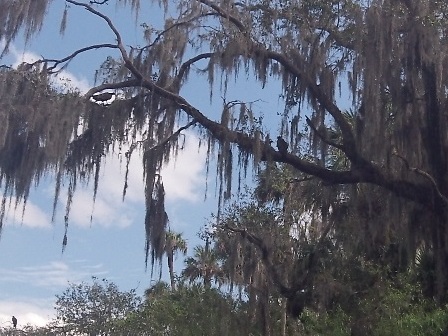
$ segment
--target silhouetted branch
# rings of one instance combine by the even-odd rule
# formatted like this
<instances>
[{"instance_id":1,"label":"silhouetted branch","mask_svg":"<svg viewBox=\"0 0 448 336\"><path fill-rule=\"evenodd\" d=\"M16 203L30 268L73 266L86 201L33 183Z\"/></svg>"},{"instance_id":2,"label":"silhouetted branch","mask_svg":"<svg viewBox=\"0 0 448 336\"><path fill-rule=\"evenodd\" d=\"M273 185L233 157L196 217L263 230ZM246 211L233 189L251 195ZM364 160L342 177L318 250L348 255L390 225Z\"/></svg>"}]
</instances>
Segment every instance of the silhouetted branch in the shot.
<instances>
[{"instance_id":1,"label":"silhouetted branch","mask_svg":"<svg viewBox=\"0 0 448 336\"><path fill-rule=\"evenodd\" d=\"M284 69L304 83L310 93L333 118L341 131L342 137L342 144L332 144L343 152L351 162L351 171L334 171L321 166L290 153L279 153L268 143L264 142L259 149L261 160L269 160L286 163L306 174L322 179L327 185L336 184L370 183L383 187L397 195L419 203L432 209L434 200L440 198L446 207L446 201L438 191L432 192L433 186L417 183L392 176L381 167L362 157L358 150L352 127L342 112L333 100L306 70L305 62L298 56L292 60L284 54L268 49L263 45L254 42L247 39L248 47L253 58L261 55L282 65ZM205 129L218 141L223 141L235 144L242 150L250 153L254 151L254 137L247 134L229 129L223 125L210 119L176 92L174 87L165 88L158 85L151 79L147 77L137 69L128 55L123 45L121 36L109 18L94 9L90 6L73 0L66 1L84 8L105 20L116 36L117 44L126 67L135 78L118 84L111 84L101 85L90 90L86 97L102 89L134 84L139 87L145 88L155 94L172 102ZM199 0L204 4L216 11L221 16L226 18L244 32L244 26L239 20L208 0ZM184 63L183 67L176 80L179 81L190 65L197 60L204 58L211 57L212 53L205 53L192 58Z\"/></svg>"},{"instance_id":2,"label":"silhouetted branch","mask_svg":"<svg viewBox=\"0 0 448 336\"><path fill-rule=\"evenodd\" d=\"M90 0L89 3L92 4L97 4L101 5L103 4L107 4L109 0Z\"/></svg>"},{"instance_id":3,"label":"silhouetted branch","mask_svg":"<svg viewBox=\"0 0 448 336\"><path fill-rule=\"evenodd\" d=\"M439 196L446 204L448 207L448 198L444 195L443 195L438 186L437 183L433 177L428 173L418 168L412 167L410 165L407 159L402 156L396 152L393 152L392 155L393 155L400 159L404 164L407 170L411 171L425 178L429 181L436 191Z\"/></svg>"},{"instance_id":4,"label":"silhouetted branch","mask_svg":"<svg viewBox=\"0 0 448 336\"><path fill-rule=\"evenodd\" d=\"M310 128L314 131L323 142L331 146L340 149L342 152L343 150L343 146L332 141L324 134L318 130L307 116L306 117L306 122Z\"/></svg>"},{"instance_id":5,"label":"silhouetted branch","mask_svg":"<svg viewBox=\"0 0 448 336\"><path fill-rule=\"evenodd\" d=\"M180 133L181 132L196 124L197 122L196 120L192 120L187 124L186 125L181 127L175 132L169 136L163 139L157 144L149 149L150 150L154 149L158 147L162 147L170 141L176 138Z\"/></svg>"},{"instance_id":6,"label":"silhouetted branch","mask_svg":"<svg viewBox=\"0 0 448 336\"><path fill-rule=\"evenodd\" d=\"M173 90L174 92L178 92L180 87L181 82L185 75L185 74L191 65L200 60L211 58L216 53L203 53L191 58L182 64L177 75L170 86L169 89Z\"/></svg>"},{"instance_id":7,"label":"silhouetted branch","mask_svg":"<svg viewBox=\"0 0 448 336\"><path fill-rule=\"evenodd\" d=\"M216 4L211 1L207 0L199 0L199 3L200 2L216 11L217 14L223 18L227 19L228 20L234 24L242 33L246 33L247 31L246 26L237 18Z\"/></svg>"},{"instance_id":8,"label":"silhouetted branch","mask_svg":"<svg viewBox=\"0 0 448 336\"><path fill-rule=\"evenodd\" d=\"M236 233L240 234L242 238L247 240L254 245L259 249L261 253L262 261L270 275L273 282L276 286L282 295L286 297L291 297L291 289L285 285L281 279L281 277L276 270L272 263L271 257L271 253L266 245L262 239L247 231L247 229L242 229L235 227L229 226L227 223L224 228Z\"/></svg>"}]
</instances>

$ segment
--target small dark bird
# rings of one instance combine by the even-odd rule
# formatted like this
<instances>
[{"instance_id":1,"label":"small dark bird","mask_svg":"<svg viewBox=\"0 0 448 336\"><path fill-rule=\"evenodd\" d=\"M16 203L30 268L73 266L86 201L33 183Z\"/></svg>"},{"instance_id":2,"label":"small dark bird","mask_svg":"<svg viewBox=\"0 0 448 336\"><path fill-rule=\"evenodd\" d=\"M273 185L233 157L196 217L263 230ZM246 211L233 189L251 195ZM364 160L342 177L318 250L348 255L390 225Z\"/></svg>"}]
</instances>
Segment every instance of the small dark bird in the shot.
<instances>
[{"instance_id":1,"label":"small dark bird","mask_svg":"<svg viewBox=\"0 0 448 336\"><path fill-rule=\"evenodd\" d=\"M279 152L283 155L287 154L288 146L288 144L282 137L278 136L277 139L277 147Z\"/></svg>"},{"instance_id":2,"label":"small dark bird","mask_svg":"<svg viewBox=\"0 0 448 336\"><path fill-rule=\"evenodd\" d=\"M12 316L12 323L14 328L18 327L17 326L17 318L14 316Z\"/></svg>"},{"instance_id":3,"label":"small dark bird","mask_svg":"<svg viewBox=\"0 0 448 336\"><path fill-rule=\"evenodd\" d=\"M106 92L98 94L92 96L92 100L93 99L97 102L103 102L107 101L111 99L115 96L115 94L110 92Z\"/></svg>"}]
</instances>

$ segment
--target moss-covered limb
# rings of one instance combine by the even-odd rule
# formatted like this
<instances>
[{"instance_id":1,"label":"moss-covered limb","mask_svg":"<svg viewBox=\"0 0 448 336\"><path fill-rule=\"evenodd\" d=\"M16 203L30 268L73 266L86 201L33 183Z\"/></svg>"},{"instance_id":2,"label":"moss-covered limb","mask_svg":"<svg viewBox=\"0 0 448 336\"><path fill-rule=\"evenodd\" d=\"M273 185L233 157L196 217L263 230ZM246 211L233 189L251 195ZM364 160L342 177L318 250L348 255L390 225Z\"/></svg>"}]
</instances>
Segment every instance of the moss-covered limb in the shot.
<instances>
[{"instance_id":1,"label":"moss-covered limb","mask_svg":"<svg viewBox=\"0 0 448 336\"><path fill-rule=\"evenodd\" d=\"M216 172L221 197L231 195L232 172L236 167L245 172L251 166L256 170L260 162L286 163L301 174L322 180L308 186L324 214L328 217L339 199L350 200L358 219L365 219L367 231L372 220L371 209L382 210L394 218L392 225L386 226L384 218L375 217L376 235L387 241L389 232L401 237L415 250L421 242L434 247L440 255L438 271L446 260L448 180L446 176L448 144L446 109L447 65L447 26L445 2L373 1L248 1L244 3L228 1L179 1L178 13L164 0L161 9L170 14L162 28L157 28L150 23L143 25L142 47L128 47L113 22L91 3L67 0L67 4L83 8L107 24L116 39L109 44L92 46L119 49L118 58L107 58L98 73L102 84L91 89L85 97L60 95L50 88L47 77L38 75L39 67L2 70L2 76L9 79L8 85L0 84L2 122L0 137L2 177L10 189L25 197L30 183L51 170L60 172L60 166L65 164L67 173L83 178L80 169L94 178L103 154L111 151L116 143L136 145L141 138L147 139L142 149L154 148L145 157L149 207L161 165L178 153L175 140L179 127L193 120L201 138L207 145L208 160L218 151L219 157ZM275 111L255 111L247 102L235 107L225 103L242 97L228 97L233 78L247 80L263 89L269 83L279 84L277 93L283 105ZM7 13L3 32L12 38L17 27L27 27L37 32L43 9L51 1L41 0L37 9L30 1L22 1L24 8L0 1L0 16ZM220 116L215 117L216 107L199 106L181 90L194 80L189 74L194 71L208 80L210 97L219 89L224 97ZM116 91L118 99L107 107L92 103L87 98L106 89ZM263 113L277 114L279 125L262 125ZM66 58L47 60L60 65L81 53L89 51L88 47L74 52ZM271 142L277 135L286 140L276 148ZM116 1L137 8L139 0ZM28 19L20 20L28 15L35 15L35 25Z\"/></svg>"}]
</instances>

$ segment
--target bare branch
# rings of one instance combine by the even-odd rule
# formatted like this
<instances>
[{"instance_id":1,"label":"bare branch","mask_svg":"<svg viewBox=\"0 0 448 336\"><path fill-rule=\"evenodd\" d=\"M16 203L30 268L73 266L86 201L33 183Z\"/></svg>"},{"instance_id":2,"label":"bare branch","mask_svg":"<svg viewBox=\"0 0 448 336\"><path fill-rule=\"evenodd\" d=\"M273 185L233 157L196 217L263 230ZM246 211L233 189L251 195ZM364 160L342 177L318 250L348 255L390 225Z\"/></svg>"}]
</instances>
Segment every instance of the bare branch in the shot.
<instances>
[{"instance_id":1,"label":"bare branch","mask_svg":"<svg viewBox=\"0 0 448 336\"><path fill-rule=\"evenodd\" d=\"M181 26L186 25L194 21L207 16L213 15L215 15L211 13L207 13L205 14L201 14L193 17L185 21L181 21L173 23L172 25L165 29L159 32L155 38L154 38L153 42L148 45L145 46L140 48L135 48L136 50L143 51L152 47L168 32L173 29Z\"/></svg>"},{"instance_id":2,"label":"bare branch","mask_svg":"<svg viewBox=\"0 0 448 336\"><path fill-rule=\"evenodd\" d=\"M292 293L290 288L283 283L282 278L278 273L272 262L271 257L272 259L271 253L266 245L262 239L247 231L247 229L242 229L235 227L229 226L227 223L224 228L236 233L240 234L242 238L247 240L254 245L260 250L261 254L262 260L266 268L270 275L273 282L283 296L290 298Z\"/></svg>"},{"instance_id":3,"label":"bare branch","mask_svg":"<svg viewBox=\"0 0 448 336\"><path fill-rule=\"evenodd\" d=\"M443 195L434 178L428 173L418 168L412 167L410 165L407 159L405 158L401 155L396 152L393 152L392 155L393 155L400 159L405 165L406 169L415 173L423 177L429 181L436 191L438 195L446 204L447 207L448 205L448 199L447 197Z\"/></svg>"},{"instance_id":4,"label":"bare branch","mask_svg":"<svg viewBox=\"0 0 448 336\"><path fill-rule=\"evenodd\" d=\"M176 77L168 89L171 91L177 92L179 91L181 82L185 75L185 74L190 67L191 65L200 60L201 60L213 57L214 53L204 53L196 56L188 60L182 64Z\"/></svg>"},{"instance_id":5,"label":"bare branch","mask_svg":"<svg viewBox=\"0 0 448 336\"><path fill-rule=\"evenodd\" d=\"M129 60L128 57L127 53L122 42L122 40L121 36L119 32L112 22L109 17L94 9L94 8L87 4L72 0L66 0L66 2L70 3L77 6L83 7L90 12L100 17L104 20L105 20L108 25L116 37L117 43L117 47L120 51L122 55L123 58Z\"/></svg>"},{"instance_id":6,"label":"bare branch","mask_svg":"<svg viewBox=\"0 0 448 336\"><path fill-rule=\"evenodd\" d=\"M219 16L228 20L234 24L242 33L247 33L247 29L245 25L237 18L222 8L211 1L209 0L199 0L199 2L200 2L216 11L216 12Z\"/></svg>"},{"instance_id":7,"label":"bare branch","mask_svg":"<svg viewBox=\"0 0 448 336\"><path fill-rule=\"evenodd\" d=\"M70 61L80 54L87 51L104 48L111 48L115 49L119 47L118 46L113 44L95 44L97 45L93 45L79 49L74 52L70 55L61 59L49 59L45 58L34 62L32 65L35 65L44 63L48 64L49 63L53 63L53 66L47 68L47 71L50 73L59 65Z\"/></svg>"},{"instance_id":8,"label":"bare branch","mask_svg":"<svg viewBox=\"0 0 448 336\"><path fill-rule=\"evenodd\" d=\"M175 132L158 143L154 146L147 150L152 150L159 147L162 147L170 141L178 137L181 132L196 124L197 122L196 120L192 120L187 124L186 125L181 127Z\"/></svg>"},{"instance_id":9,"label":"bare branch","mask_svg":"<svg viewBox=\"0 0 448 336\"><path fill-rule=\"evenodd\" d=\"M107 83L99 85L90 89L84 96L87 98L89 98L96 93L108 89L120 89L124 88L140 86L140 81L135 79L130 79L132 80L121 81L123 82L111 83Z\"/></svg>"},{"instance_id":10,"label":"bare branch","mask_svg":"<svg viewBox=\"0 0 448 336\"><path fill-rule=\"evenodd\" d=\"M306 115L306 122L309 126L318 136L323 142L331 146L339 149L342 151L344 151L344 147L343 146L332 141L325 135L317 129L308 117Z\"/></svg>"}]
</instances>

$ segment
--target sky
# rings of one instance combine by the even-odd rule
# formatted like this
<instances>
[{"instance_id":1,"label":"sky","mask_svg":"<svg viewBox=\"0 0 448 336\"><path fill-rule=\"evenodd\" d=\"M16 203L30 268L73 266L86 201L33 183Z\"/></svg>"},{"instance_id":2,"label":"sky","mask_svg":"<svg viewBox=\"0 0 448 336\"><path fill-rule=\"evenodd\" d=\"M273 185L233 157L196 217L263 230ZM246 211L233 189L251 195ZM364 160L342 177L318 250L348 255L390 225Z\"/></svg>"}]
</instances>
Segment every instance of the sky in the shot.
<instances>
[{"instance_id":1,"label":"sky","mask_svg":"<svg viewBox=\"0 0 448 336\"><path fill-rule=\"evenodd\" d=\"M19 325L43 325L55 315L53 307L56 294L62 293L69 283L90 282L91 276L100 276L118 284L121 290L137 289L139 295L158 279L158 271L151 278L151 271L145 269L144 236L144 195L141 158L136 154L132 159L126 199L122 202L122 192L124 181L124 167L117 155L107 157L107 163L103 169L96 201L93 206L91 187L78 188L72 205L68 235L68 245L63 255L61 251L63 234L64 194L61 195L55 223L51 223L52 199L54 191L54 183L51 178L45 180L32 192L23 216L21 207L15 212L13 204L9 208L0 241L0 326L9 326L12 314L18 317ZM182 233L192 252L194 245L201 243L196 235L216 206L212 195L204 203L205 189L205 148L198 149L196 135L187 133L185 150L173 161L163 169L162 174L166 191L167 205L171 229ZM70 31L70 23L66 35L81 36L84 41L78 44L72 42L82 40L74 38L61 49L61 44L56 43L58 24L53 24L27 45L14 42L9 53L0 63L16 65L24 61L30 61L44 55L48 57L61 57L66 53L90 43L103 42L85 37L90 35L80 30ZM61 74L60 81L65 81L85 92L93 85L92 75L106 54L99 53L83 57ZM97 17L93 21L84 11L82 20L88 27L110 39L108 30L101 31ZM49 13L49 22L60 19L62 1L58 0ZM178 272L182 266L182 260L178 260ZM190 211L191 207L200 208L197 212ZM164 280L167 275L166 269L163 273Z\"/></svg>"},{"instance_id":2,"label":"sky","mask_svg":"<svg viewBox=\"0 0 448 336\"><path fill-rule=\"evenodd\" d=\"M15 315L22 326L26 324L43 325L54 317L55 295L62 293L69 283L89 282L92 276L102 277L114 282L123 290L137 289L139 295L158 279L158 271L151 278L151 271L145 269L144 236L144 196L141 159L137 154L132 159L126 199L122 202L122 191L124 180L124 167L117 155L107 157L107 163L103 168L96 203L92 202L92 187L78 188L72 205L68 233L68 246L62 254L64 202L65 196L61 195L55 222L51 224L51 217L54 183L51 177L43 181L31 194L23 215L20 207L15 211L14 206L10 206L0 240L0 326L11 325L11 316ZM188 244L191 254L195 245L200 244L197 234L217 208L217 202L213 188L215 181L212 173L208 178L208 191L206 195L205 147L198 148L196 136L191 132L184 132L186 139L185 150L180 153L176 161L171 161L162 171L167 201L167 210L170 220L170 227L173 231L182 233ZM55 0L49 11L45 28L39 35L28 42L16 40L0 63L15 65L41 57L60 58L77 49L93 43L114 42L114 37L102 21L79 8L70 8L66 34L61 38L59 34L59 25L65 1ZM58 82L68 82L83 92L87 91L93 84L93 74L110 51L101 51L79 56L62 74ZM123 11L115 11L114 5L101 7L110 17L122 33L127 45L138 44L140 32L129 19L130 13ZM275 99L273 104L263 101L271 87L252 92L248 83L241 83L228 93L230 99L260 100L259 109L277 109L279 104ZM196 85L190 87L184 94L198 107L209 101L208 83L206 79L198 79ZM149 18L152 23L161 23L163 18L160 12L151 7L142 7L140 23ZM183 264L180 257L176 265L179 273ZM166 268L163 272L163 279L167 279Z\"/></svg>"}]
</instances>

